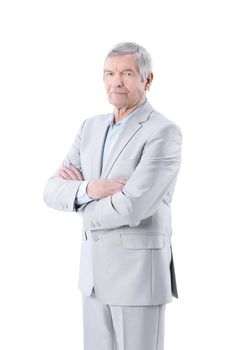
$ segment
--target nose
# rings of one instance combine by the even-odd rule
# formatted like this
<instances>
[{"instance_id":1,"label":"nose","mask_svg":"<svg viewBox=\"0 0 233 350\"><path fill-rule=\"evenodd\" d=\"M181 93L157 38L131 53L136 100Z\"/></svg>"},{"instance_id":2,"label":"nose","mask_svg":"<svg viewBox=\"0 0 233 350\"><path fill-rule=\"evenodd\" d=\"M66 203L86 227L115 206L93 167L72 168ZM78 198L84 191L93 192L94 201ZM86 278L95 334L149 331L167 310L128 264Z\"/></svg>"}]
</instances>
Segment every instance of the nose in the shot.
<instances>
[{"instance_id":1,"label":"nose","mask_svg":"<svg viewBox=\"0 0 233 350\"><path fill-rule=\"evenodd\" d=\"M121 74L117 73L115 73L112 81L112 85L116 86L114 87L119 87L123 86L123 80Z\"/></svg>"}]
</instances>

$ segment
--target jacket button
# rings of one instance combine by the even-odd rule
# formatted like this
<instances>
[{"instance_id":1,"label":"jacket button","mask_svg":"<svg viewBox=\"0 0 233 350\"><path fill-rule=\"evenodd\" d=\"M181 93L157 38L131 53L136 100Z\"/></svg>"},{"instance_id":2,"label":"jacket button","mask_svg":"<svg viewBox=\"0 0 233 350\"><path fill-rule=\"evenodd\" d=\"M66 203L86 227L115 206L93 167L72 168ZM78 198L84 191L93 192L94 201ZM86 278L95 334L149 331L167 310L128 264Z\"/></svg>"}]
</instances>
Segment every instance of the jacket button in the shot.
<instances>
[{"instance_id":1,"label":"jacket button","mask_svg":"<svg viewBox=\"0 0 233 350\"><path fill-rule=\"evenodd\" d=\"M99 239L97 235L94 235L94 240L96 241L100 240Z\"/></svg>"}]
</instances>

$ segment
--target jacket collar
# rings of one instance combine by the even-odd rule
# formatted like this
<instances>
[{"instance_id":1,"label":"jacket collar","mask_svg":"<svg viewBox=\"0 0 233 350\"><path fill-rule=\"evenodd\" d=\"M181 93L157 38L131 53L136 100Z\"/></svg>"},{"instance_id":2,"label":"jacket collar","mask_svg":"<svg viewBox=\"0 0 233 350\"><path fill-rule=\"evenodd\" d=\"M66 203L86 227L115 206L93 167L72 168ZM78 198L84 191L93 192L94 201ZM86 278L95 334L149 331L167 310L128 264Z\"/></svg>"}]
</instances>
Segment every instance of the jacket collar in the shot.
<instances>
[{"instance_id":1,"label":"jacket collar","mask_svg":"<svg viewBox=\"0 0 233 350\"><path fill-rule=\"evenodd\" d=\"M107 161L103 170L102 171L101 178L107 178L108 175L112 167L121 153L124 149L128 142L130 142L136 133L143 127L143 123L147 121L150 115L154 110L146 98L144 103L137 107L132 113L131 118L127 121L127 125L123 129L118 140L114 145L110 153ZM108 128L109 124L110 118L112 118L112 113L107 120L107 126L104 130L104 139L102 132L101 140L99 140L102 145L100 150L102 155L104 142ZM101 165L99 161L99 172L100 174ZM100 159L100 156L96 158Z\"/></svg>"}]
</instances>

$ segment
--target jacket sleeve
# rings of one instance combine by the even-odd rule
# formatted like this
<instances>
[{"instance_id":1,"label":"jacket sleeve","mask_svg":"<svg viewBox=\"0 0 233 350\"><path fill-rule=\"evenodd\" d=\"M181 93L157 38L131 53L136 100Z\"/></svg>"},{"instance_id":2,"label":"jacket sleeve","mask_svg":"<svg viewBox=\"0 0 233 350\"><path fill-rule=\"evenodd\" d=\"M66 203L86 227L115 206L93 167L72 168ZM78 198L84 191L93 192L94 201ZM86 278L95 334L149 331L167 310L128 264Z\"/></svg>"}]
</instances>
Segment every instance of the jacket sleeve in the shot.
<instances>
[{"instance_id":1,"label":"jacket sleeve","mask_svg":"<svg viewBox=\"0 0 233 350\"><path fill-rule=\"evenodd\" d=\"M83 211L83 220L85 229L97 230L100 229L110 229L119 227L125 225L134 226L138 226L141 220L151 216L155 213L161 201L174 185L179 171L181 159L181 152L182 134L179 128L174 124L170 124L161 130L151 135L145 145L140 161L122 190L112 195L99 200L88 203Z\"/></svg>"},{"instance_id":2,"label":"jacket sleeve","mask_svg":"<svg viewBox=\"0 0 233 350\"><path fill-rule=\"evenodd\" d=\"M43 198L46 204L50 207L54 209L66 211L81 211L85 205L79 206L75 203L76 195L80 185L84 182L82 181L64 179L57 173L61 166L68 166L73 165L79 169L82 173L80 155L80 151L82 135L83 128L86 120L84 120L74 141L66 157L63 161L60 166L57 170L48 180L44 190Z\"/></svg>"}]
</instances>

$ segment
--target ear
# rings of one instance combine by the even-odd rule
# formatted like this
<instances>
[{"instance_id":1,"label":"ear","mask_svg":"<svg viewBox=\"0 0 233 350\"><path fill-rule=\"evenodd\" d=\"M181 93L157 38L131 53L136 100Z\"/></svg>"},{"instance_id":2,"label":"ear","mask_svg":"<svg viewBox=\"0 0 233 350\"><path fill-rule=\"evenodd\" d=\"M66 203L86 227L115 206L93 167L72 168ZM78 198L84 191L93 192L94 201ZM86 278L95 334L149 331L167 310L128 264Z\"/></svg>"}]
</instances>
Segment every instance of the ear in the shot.
<instances>
[{"instance_id":1,"label":"ear","mask_svg":"<svg viewBox=\"0 0 233 350\"><path fill-rule=\"evenodd\" d=\"M151 84L153 80L153 76L154 78L152 71L147 77L145 86L145 90L149 90Z\"/></svg>"}]
</instances>

